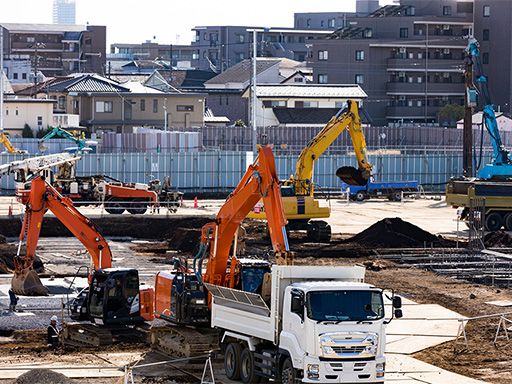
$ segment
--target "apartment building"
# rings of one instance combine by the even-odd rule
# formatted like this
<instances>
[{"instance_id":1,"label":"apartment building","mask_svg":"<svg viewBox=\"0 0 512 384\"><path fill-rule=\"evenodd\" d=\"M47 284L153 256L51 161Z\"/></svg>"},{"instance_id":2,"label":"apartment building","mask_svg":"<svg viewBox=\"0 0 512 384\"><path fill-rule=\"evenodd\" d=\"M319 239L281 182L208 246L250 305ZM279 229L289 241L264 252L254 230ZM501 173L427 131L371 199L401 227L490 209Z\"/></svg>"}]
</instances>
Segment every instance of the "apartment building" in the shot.
<instances>
[{"instance_id":1,"label":"apartment building","mask_svg":"<svg viewBox=\"0 0 512 384\"><path fill-rule=\"evenodd\" d=\"M258 57L269 57L286 58L298 61L305 61L308 55L308 41L314 38L327 36L335 28L318 30L310 29L278 28L265 28L254 26L198 26L192 29L196 34L191 46L197 49L198 59L198 69L211 70L219 73L234 65L252 56L253 29L258 30L257 41Z\"/></svg>"},{"instance_id":2,"label":"apartment building","mask_svg":"<svg viewBox=\"0 0 512 384\"><path fill-rule=\"evenodd\" d=\"M53 24L76 24L76 4L75 0L53 0L53 11L52 15L53 19Z\"/></svg>"},{"instance_id":3,"label":"apartment building","mask_svg":"<svg viewBox=\"0 0 512 384\"><path fill-rule=\"evenodd\" d=\"M106 26L42 24L32 24L0 23L4 31L4 58L10 62L24 62L25 64L12 64L11 68L21 67L25 69L28 62L32 68L31 74L40 72L45 76L58 76L76 72L92 72L103 73L105 66L106 40ZM13 79L24 75L14 72L8 76ZM26 82L31 82L31 79L26 79Z\"/></svg>"},{"instance_id":4,"label":"apartment building","mask_svg":"<svg viewBox=\"0 0 512 384\"><path fill-rule=\"evenodd\" d=\"M327 38L314 40L310 59L315 83L357 83L369 94L364 106L375 124L401 123L436 123L438 110L445 104L463 104L464 92L463 76L464 60L464 50L467 44L467 36L473 32L473 2L458 0L401 0L400 4L384 6L365 16L356 15L347 17L347 25L338 29Z\"/></svg>"}]
</instances>

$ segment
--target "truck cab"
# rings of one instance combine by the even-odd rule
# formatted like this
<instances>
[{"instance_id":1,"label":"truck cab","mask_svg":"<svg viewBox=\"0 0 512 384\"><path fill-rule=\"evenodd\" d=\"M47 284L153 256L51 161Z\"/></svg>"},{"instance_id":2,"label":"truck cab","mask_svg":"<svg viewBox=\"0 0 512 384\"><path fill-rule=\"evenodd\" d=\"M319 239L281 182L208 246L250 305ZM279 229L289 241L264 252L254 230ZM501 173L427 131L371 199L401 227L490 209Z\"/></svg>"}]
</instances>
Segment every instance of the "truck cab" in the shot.
<instances>
[{"instance_id":1,"label":"truck cab","mask_svg":"<svg viewBox=\"0 0 512 384\"><path fill-rule=\"evenodd\" d=\"M385 367L384 349L385 345L384 318L384 304L382 291L370 285L362 283L315 281L295 283L287 287L284 294L282 329L280 335L280 348L287 351L293 367L293 376L302 376L303 382L341 383L339 382L375 383L383 380Z\"/></svg>"}]
</instances>

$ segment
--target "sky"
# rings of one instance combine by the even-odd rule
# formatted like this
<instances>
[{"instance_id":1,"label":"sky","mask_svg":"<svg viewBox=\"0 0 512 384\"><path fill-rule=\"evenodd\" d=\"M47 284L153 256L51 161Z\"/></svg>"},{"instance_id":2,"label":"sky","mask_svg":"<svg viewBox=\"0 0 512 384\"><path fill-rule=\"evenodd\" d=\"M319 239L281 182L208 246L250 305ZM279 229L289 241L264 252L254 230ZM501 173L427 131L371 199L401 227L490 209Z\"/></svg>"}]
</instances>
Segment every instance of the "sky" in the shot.
<instances>
[{"instance_id":1,"label":"sky","mask_svg":"<svg viewBox=\"0 0 512 384\"><path fill-rule=\"evenodd\" d=\"M160 43L189 44L192 38L191 27L202 25L254 25L268 27L293 27L293 12L302 12L355 11L355 0L194 0L76 0L76 24L107 25L107 47L112 43L140 43L147 40L152 40ZM3 0L0 23L52 23L52 0ZM391 0L385 0L381 2L390 4Z\"/></svg>"}]
</instances>

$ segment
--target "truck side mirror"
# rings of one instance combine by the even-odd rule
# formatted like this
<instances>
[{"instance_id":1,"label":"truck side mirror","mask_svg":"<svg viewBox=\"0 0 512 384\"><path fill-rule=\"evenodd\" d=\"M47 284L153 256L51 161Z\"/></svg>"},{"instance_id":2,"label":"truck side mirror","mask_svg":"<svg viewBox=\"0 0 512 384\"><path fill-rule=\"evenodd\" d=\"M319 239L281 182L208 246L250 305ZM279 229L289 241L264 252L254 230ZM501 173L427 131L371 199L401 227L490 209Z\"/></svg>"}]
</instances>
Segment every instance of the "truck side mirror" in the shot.
<instances>
[{"instance_id":1,"label":"truck side mirror","mask_svg":"<svg viewBox=\"0 0 512 384\"><path fill-rule=\"evenodd\" d=\"M403 313L401 309L395 309L394 312L394 317L398 319L403 317Z\"/></svg>"},{"instance_id":2,"label":"truck side mirror","mask_svg":"<svg viewBox=\"0 0 512 384\"><path fill-rule=\"evenodd\" d=\"M392 304L393 308L394 308L398 309L402 307L402 300L400 296L393 296Z\"/></svg>"},{"instance_id":3,"label":"truck side mirror","mask_svg":"<svg viewBox=\"0 0 512 384\"><path fill-rule=\"evenodd\" d=\"M300 317L303 322L304 318L304 294L302 291L296 290L297 291L292 291L291 296L291 312L296 314Z\"/></svg>"}]
</instances>

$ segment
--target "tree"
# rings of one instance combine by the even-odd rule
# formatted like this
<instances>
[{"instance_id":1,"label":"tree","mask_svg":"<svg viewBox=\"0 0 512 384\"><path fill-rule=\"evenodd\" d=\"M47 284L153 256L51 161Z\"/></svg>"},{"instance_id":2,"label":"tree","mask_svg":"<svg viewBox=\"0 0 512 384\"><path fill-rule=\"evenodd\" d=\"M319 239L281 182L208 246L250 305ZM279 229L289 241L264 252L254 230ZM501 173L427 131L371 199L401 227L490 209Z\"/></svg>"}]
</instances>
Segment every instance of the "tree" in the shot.
<instances>
[{"instance_id":1,"label":"tree","mask_svg":"<svg viewBox=\"0 0 512 384\"><path fill-rule=\"evenodd\" d=\"M39 138L43 138L47 133L51 131L51 128L49 127L47 128L40 128L36 133L36 137Z\"/></svg>"},{"instance_id":2,"label":"tree","mask_svg":"<svg viewBox=\"0 0 512 384\"><path fill-rule=\"evenodd\" d=\"M29 126L26 122L22 131L22 137L25 138L33 138L34 136L33 132L30 126Z\"/></svg>"},{"instance_id":3,"label":"tree","mask_svg":"<svg viewBox=\"0 0 512 384\"><path fill-rule=\"evenodd\" d=\"M459 105L455 104L447 104L439 110L438 115L438 121L440 125L445 126L452 127L456 127L457 121L464 118L464 106Z\"/></svg>"}]
</instances>

